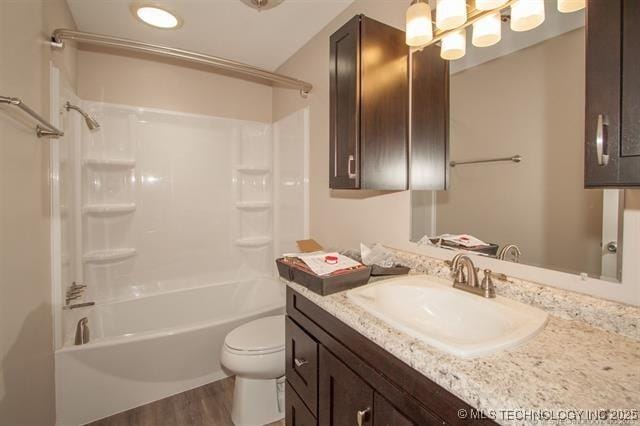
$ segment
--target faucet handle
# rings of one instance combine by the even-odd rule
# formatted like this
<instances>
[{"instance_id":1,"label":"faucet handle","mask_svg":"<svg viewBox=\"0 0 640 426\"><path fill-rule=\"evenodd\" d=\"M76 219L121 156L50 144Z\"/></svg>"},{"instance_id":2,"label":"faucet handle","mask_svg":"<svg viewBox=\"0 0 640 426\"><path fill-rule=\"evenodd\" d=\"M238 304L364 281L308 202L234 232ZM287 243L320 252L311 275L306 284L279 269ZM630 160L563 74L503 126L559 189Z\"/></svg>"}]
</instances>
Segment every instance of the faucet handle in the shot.
<instances>
[{"instance_id":1,"label":"faucet handle","mask_svg":"<svg viewBox=\"0 0 640 426\"><path fill-rule=\"evenodd\" d=\"M495 297L495 286L492 279L492 272L489 268L484 270L484 275L483 279L481 283L481 287L484 291L485 295L485 297Z\"/></svg>"}]
</instances>

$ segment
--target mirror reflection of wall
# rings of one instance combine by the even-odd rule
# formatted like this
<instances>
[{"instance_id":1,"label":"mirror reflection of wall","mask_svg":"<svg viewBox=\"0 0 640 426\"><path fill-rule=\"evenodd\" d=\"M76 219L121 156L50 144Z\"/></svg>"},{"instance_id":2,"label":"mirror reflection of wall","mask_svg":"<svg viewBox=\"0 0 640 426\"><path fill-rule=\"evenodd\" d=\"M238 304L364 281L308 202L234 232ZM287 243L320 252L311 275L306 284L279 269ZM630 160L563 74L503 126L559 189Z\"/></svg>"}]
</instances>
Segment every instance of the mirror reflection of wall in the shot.
<instances>
[{"instance_id":1,"label":"mirror reflection of wall","mask_svg":"<svg viewBox=\"0 0 640 426\"><path fill-rule=\"evenodd\" d=\"M584 184L585 35L583 13L564 15L550 10L546 22L536 30L525 33L515 33L503 27L503 41L490 49L467 46L467 57L451 63L450 108L450 160L461 162L522 155L522 162L503 162L456 165L450 168L450 185L448 191L412 193L412 240L416 241L425 235L468 234L501 247L513 243L521 249L520 262L548 268L617 279L621 268L617 254L607 250L607 243L618 240L620 206L619 191L585 190Z\"/></svg>"}]
</instances>

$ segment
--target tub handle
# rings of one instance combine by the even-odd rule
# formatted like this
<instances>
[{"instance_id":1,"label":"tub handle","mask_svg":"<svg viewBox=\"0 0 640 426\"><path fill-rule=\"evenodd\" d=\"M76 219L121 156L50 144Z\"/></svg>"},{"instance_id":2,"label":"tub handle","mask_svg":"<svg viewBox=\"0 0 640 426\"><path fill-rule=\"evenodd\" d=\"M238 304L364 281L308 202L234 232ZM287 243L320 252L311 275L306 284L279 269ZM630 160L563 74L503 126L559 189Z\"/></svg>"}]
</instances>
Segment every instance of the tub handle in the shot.
<instances>
[{"instance_id":1,"label":"tub handle","mask_svg":"<svg viewBox=\"0 0 640 426\"><path fill-rule=\"evenodd\" d=\"M294 362L296 367L298 368L302 367L307 364L308 364L308 361L304 359L302 359L294 358Z\"/></svg>"}]
</instances>

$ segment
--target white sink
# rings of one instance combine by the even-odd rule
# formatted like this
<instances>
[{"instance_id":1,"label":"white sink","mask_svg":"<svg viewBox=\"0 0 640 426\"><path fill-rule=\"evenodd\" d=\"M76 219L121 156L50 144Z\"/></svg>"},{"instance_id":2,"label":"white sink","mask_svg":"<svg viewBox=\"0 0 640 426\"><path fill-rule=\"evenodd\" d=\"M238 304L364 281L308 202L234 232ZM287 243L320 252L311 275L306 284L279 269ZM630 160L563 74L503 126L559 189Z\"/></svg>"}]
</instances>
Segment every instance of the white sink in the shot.
<instances>
[{"instance_id":1,"label":"white sink","mask_svg":"<svg viewBox=\"0 0 640 426\"><path fill-rule=\"evenodd\" d=\"M427 276L406 276L351 290L346 294L350 300L378 318L414 337L441 350L460 357L469 358L487 355L521 344L535 336L545 326L548 315L545 311L499 296L493 299L488 299L453 288L451 282Z\"/></svg>"}]
</instances>

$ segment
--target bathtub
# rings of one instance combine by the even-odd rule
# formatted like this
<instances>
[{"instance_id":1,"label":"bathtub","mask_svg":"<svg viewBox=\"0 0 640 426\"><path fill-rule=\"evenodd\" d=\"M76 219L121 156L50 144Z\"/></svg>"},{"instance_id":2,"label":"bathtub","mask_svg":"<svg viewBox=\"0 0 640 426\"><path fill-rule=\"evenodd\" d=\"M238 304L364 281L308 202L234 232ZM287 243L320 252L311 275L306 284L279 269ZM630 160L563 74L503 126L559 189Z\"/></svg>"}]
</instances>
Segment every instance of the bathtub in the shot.
<instances>
[{"instance_id":1,"label":"bathtub","mask_svg":"<svg viewBox=\"0 0 640 426\"><path fill-rule=\"evenodd\" d=\"M126 300L99 304L86 310L69 311L74 321L83 316L88 317L91 334L91 343L73 346L73 332L69 332L64 347L55 352L57 423L61 425L77 425L92 421L227 377L220 364L220 353L226 334L234 328L253 319L284 312L285 286L275 279L261 279L249 282L217 284Z\"/></svg>"}]
</instances>

